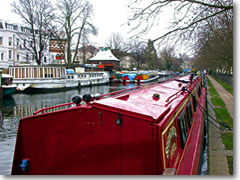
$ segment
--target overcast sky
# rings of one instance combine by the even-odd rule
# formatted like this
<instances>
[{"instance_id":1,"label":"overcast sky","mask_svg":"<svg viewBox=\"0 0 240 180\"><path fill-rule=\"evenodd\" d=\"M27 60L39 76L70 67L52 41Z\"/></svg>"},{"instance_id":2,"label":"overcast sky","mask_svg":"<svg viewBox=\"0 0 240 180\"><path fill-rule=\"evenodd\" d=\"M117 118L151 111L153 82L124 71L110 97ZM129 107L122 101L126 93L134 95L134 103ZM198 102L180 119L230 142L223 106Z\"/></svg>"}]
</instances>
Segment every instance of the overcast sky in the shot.
<instances>
[{"instance_id":1,"label":"overcast sky","mask_svg":"<svg viewBox=\"0 0 240 180\"><path fill-rule=\"evenodd\" d=\"M127 26L123 26L127 21L127 13L128 9L126 7L129 2L129 0L91 0L89 1L93 4L94 10L93 22L96 27L97 27L99 32L98 36L92 39L94 42L99 44L99 45L103 46L112 33L115 32L121 33L122 35L126 35L127 31ZM0 19L5 20L9 20L13 23L21 23L21 20L18 15L17 15L12 12L11 2L13 2L13 0L1 0L0 7ZM56 0L52 0L53 3Z\"/></svg>"},{"instance_id":2,"label":"overcast sky","mask_svg":"<svg viewBox=\"0 0 240 180\"><path fill-rule=\"evenodd\" d=\"M94 8L93 24L97 27L98 31L97 37L92 37L91 42L98 46L105 46L106 42L110 37L112 33L120 33L126 40L132 35L128 33L130 28L127 24L127 20L130 14L130 11L127 6L129 5L132 0L89 0L92 4ZM169 21L170 21L170 16L171 12L168 8L166 11L161 13L161 23L158 27L154 27L147 35L140 37L146 41L150 38L151 40L156 38L165 32ZM21 23L21 19L17 15L12 12L12 8L9 4L14 0L1 0L0 7L0 19L9 20L14 23ZM184 53L184 47L175 48L179 51L178 52ZM54 5L57 0L51 0Z\"/></svg>"},{"instance_id":3,"label":"overcast sky","mask_svg":"<svg viewBox=\"0 0 240 180\"><path fill-rule=\"evenodd\" d=\"M94 15L92 19L95 26L97 27L98 31L98 36L90 39L93 41L91 42L95 43L100 46L104 46L107 41L112 33L119 33L125 37L126 39L130 37L129 31L131 27L127 26L127 21L130 11L127 7L131 1L132 0L89 0L92 4L94 8ZM21 20L18 15L14 14L12 11L11 2L13 2L13 0L1 0L0 7L0 19L5 20L9 20L14 23L21 23ZM156 31L153 30L153 31L146 36L141 38L146 39L151 38L153 39L157 37ZM56 0L52 0L53 4L57 1ZM159 30L158 28L158 32L159 34Z\"/></svg>"}]
</instances>

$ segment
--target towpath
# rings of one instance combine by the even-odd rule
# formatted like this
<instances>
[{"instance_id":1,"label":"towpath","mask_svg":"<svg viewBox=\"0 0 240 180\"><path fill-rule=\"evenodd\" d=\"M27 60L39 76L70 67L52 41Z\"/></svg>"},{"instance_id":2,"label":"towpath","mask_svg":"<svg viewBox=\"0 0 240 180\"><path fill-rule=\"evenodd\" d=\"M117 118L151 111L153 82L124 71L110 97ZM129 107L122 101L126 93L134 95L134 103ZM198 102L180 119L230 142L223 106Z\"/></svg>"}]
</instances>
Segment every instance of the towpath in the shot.
<instances>
[{"instance_id":1,"label":"towpath","mask_svg":"<svg viewBox=\"0 0 240 180\"><path fill-rule=\"evenodd\" d=\"M233 156L233 151L231 150L225 150L225 147L222 142L221 134L221 130L215 127L210 123L209 124L209 175L230 175L226 157L229 156ZM227 91L215 80L210 76L208 76L209 79L215 88L226 105L226 107L228 110L232 118L233 118L233 96ZM212 108L208 107L209 113L211 115L216 118L215 113ZM219 126L216 122L215 125L216 126L220 127ZM210 97L208 97L208 101L210 102Z\"/></svg>"},{"instance_id":2,"label":"towpath","mask_svg":"<svg viewBox=\"0 0 240 180\"><path fill-rule=\"evenodd\" d=\"M208 76L209 80L210 80L214 87L218 92L221 98L224 102L226 105L226 109L227 107L229 114L230 112L230 114L233 119L233 95L230 93L224 88L214 79L210 76Z\"/></svg>"}]
</instances>

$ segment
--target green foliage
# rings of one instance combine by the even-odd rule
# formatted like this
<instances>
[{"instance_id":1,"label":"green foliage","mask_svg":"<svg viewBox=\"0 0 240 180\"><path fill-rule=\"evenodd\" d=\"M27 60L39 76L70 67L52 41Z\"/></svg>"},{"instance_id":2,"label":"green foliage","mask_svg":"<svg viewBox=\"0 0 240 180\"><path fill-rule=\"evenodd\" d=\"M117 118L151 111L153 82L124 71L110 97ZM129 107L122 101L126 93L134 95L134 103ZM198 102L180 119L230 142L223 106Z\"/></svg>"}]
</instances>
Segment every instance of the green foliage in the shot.
<instances>
[{"instance_id":1,"label":"green foliage","mask_svg":"<svg viewBox=\"0 0 240 180\"><path fill-rule=\"evenodd\" d=\"M222 133L221 136L223 141L223 145L224 144L226 149L229 150L233 150L233 133L231 132L224 132L226 133Z\"/></svg>"},{"instance_id":2,"label":"green foliage","mask_svg":"<svg viewBox=\"0 0 240 180\"><path fill-rule=\"evenodd\" d=\"M228 111L226 108L214 108L217 113L221 118L220 119L217 115L216 117L218 122L222 122L222 119L226 125L227 124L230 128L231 127L232 129L233 125L233 120Z\"/></svg>"},{"instance_id":3,"label":"green foliage","mask_svg":"<svg viewBox=\"0 0 240 180\"><path fill-rule=\"evenodd\" d=\"M224 102L221 98L217 97L213 97L212 96L211 101L214 106L218 106L225 107L225 103Z\"/></svg>"},{"instance_id":4,"label":"green foliage","mask_svg":"<svg viewBox=\"0 0 240 180\"><path fill-rule=\"evenodd\" d=\"M229 170L230 175L233 175L233 157L231 156L227 156L227 159Z\"/></svg>"},{"instance_id":5,"label":"green foliage","mask_svg":"<svg viewBox=\"0 0 240 180\"><path fill-rule=\"evenodd\" d=\"M156 49L155 49L152 41L150 40L148 40L148 45L146 49L144 58L145 58L148 64L148 68L151 69L157 69L157 56Z\"/></svg>"}]
</instances>

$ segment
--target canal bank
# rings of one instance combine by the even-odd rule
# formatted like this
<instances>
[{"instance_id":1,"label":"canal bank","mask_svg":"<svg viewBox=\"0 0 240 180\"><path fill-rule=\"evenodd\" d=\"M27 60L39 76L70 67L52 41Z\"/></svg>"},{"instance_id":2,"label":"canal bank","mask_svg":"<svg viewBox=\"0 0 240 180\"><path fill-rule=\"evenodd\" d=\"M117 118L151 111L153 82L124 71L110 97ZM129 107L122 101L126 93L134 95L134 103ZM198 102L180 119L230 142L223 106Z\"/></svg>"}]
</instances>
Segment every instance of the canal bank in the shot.
<instances>
[{"instance_id":1,"label":"canal bank","mask_svg":"<svg viewBox=\"0 0 240 180\"><path fill-rule=\"evenodd\" d=\"M222 141L221 132L222 134L219 123L215 122L210 122L212 123L208 123L209 141L209 170L208 174L211 175L230 175L227 159L228 156L233 156L233 150L227 150ZM232 118L233 116L233 96L228 92L216 81L210 76L208 77L214 87L219 94L221 98L224 102ZM208 105L208 109L209 115L216 119L216 114L214 110L212 109L213 105L211 103L211 97L215 95L209 93L208 99L208 103L209 101L210 105Z\"/></svg>"}]
</instances>

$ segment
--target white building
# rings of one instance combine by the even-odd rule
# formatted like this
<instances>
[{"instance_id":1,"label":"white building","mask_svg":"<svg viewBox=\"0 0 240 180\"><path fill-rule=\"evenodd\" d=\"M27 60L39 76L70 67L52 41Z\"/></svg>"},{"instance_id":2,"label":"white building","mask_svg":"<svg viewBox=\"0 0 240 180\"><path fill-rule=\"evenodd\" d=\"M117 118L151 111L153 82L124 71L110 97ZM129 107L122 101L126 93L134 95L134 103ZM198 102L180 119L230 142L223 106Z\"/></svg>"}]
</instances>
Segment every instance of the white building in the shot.
<instances>
[{"instance_id":1,"label":"white building","mask_svg":"<svg viewBox=\"0 0 240 180\"><path fill-rule=\"evenodd\" d=\"M15 66L21 64L32 64L36 65L36 63L34 59L34 55L28 50L27 49L28 45L31 44L31 40L25 38L28 36L24 36L24 34L29 33L31 33L30 29L25 26L18 24L11 23L3 20L0 20L0 68L7 68L10 66ZM50 55L48 50L44 55L42 64L49 64L50 58L49 59Z\"/></svg>"}]
</instances>

